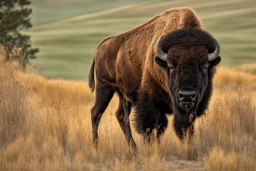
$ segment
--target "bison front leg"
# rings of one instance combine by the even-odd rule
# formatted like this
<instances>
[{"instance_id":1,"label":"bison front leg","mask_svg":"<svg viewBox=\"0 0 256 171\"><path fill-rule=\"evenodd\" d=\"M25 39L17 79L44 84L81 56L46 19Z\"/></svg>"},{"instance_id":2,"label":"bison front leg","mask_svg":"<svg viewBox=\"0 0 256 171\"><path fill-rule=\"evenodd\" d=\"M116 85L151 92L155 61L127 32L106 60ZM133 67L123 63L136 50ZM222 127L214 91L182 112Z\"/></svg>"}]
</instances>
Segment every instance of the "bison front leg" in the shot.
<instances>
[{"instance_id":1,"label":"bison front leg","mask_svg":"<svg viewBox=\"0 0 256 171\"><path fill-rule=\"evenodd\" d=\"M182 140L186 137L188 136L189 140L191 140L193 136L194 132L194 120L192 121L188 118L184 118L176 117L175 115L174 120L174 128L177 136Z\"/></svg>"},{"instance_id":2,"label":"bison front leg","mask_svg":"<svg viewBox=\"0 0 256 171\"><path fill-rule=\"evenodd\" d=\"M161 135L165 132L165 131L168 125L168 120L165 114L166 113L162 113L160 116L157 127L156 130L157 128L156 137L159 144L160 142Z\"/></svg>"},{"instance_id":3,"label":"bison front leg","mask_svg":"<svg viewBox=\"0 0 256 171\"><path fill-rule=\"evenodd\" d=\"M165 114L166 113L161 113L157 112L155 116L156 120L156 122L152 122L151 127L147 128L144 134L144 141L145 139L147 143L150 143L151 142L153 137L152 132L154 128L156 130L156 139L159 145L160 143L160 139L163 134L165 131L168 125L168 120ZM155 110L158 111L160 110ZM153 126L154 124L154 127Z\"/></svg>"},{"instance_id":4,"label":"bison front leg","mask_svg":"<svg viewBox=\"0 0 256 171\"><path fill-rule=\"evenodd\" d=\"M143 135L145 142L150 143L152 139L152 132L156 127L157 129L157 122L159 118L160 112L155 106L154 104L149 104L145 103L137 106L136 109L135 121L136 129L138 133ZM163 130L162 128L163 125L159 127L159 131L158 132L159 136L160 136Z\"/></svg>"}]
</instances>

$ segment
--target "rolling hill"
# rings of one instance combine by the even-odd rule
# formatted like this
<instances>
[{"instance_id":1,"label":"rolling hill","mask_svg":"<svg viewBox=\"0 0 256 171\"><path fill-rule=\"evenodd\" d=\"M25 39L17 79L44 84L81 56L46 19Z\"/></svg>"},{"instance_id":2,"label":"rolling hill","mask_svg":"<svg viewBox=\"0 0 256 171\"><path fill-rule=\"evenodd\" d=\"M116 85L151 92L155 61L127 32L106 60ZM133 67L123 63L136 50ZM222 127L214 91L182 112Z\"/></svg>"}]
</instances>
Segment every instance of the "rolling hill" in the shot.
<instances>
[{"instance_id":1,"label":"rolling hill","mask_svg":"<svg viewBox=\"0 0 256 171\"><path fill-rule=\"evenodd\" d=\"M32 19L32 23L35 25L40 25L45 24L52 23L70 18L74 17L75 16L87 14L106 10L108 9L117 8L121 6L137 3L149 1L153 1L151 0L71 0L73 1L67 0L32 0L33 15Z\"/></svg>"}]
</instances>

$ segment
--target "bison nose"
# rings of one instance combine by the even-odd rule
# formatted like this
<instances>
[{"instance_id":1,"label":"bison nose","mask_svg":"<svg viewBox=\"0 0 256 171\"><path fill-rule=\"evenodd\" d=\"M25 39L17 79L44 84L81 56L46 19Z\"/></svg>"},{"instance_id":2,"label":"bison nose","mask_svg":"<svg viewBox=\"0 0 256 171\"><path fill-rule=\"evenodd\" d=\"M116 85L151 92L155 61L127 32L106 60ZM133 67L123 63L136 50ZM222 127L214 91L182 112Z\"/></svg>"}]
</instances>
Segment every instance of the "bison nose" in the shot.
<instances>
[{"instance_id":1,"label":"bison nose","mask_svg":"<svg viewBox=\"0 0 256 171\"><path fill-rule=\"evenodd\" d=\"M196 91L192 90L180 90L178 93L179 100L182 101L195 101L196 99Z\"/></svg>"}]
</instances>

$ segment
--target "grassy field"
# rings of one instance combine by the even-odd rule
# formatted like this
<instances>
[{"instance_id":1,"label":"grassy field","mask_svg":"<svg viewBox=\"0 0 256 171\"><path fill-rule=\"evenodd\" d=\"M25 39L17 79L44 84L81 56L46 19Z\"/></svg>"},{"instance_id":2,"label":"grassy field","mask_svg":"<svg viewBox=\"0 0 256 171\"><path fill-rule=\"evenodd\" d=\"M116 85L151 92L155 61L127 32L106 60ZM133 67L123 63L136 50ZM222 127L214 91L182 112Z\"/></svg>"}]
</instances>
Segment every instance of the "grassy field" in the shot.
<instances>
[{"instance_id":1,"label":"grassy field","mask_svg":"<svg viewBox=\"0 0 256 171\"><path fill-rule=\"evenodd\" d=\"M236 67L242 64L251 63L255 63L256 59L255 46L256 48L256 40L254 35L256 34L256 25L255 21L256 13L256 1L252 0L248 0L242 1L238 0L222 1L189 0L171 1L162 1L158 0L152 1L118 1L118 4L115 0L107 1L84 1L80 0L72 1L72 6L70 1L60 1L60 0L46 1L38 0L33 3L34 10L35 26L32 30L32 41L35 46L40 48L40 52L37 59L32 61L32 64L38 69L39 73L50 78L78 79L83 80L87 78L89 67L93 58L94 51L100 41L105 37L121 33L131 29L145 22L153 16L170 8L187 6L193 8L201 19L205 28L211 33L220 41L222 48L221 54L222 58L222 65Z\"/></svg>"},{"instance_id":2,"label":"grassy field","mask_svg":"<svg viewBox=\"0 0 256 171\"><path fill-rule=\"evenodd\" d=\"M141 137L132 129L133 134L138 147L138 156L133 156L129 151L123 134L115 116L118 100L114 98L103 116L99 129L99 150L94 149L92 143L90 110L94 102L94 97L86 83L81 81L50 80L36 74L32 68L21 69L18 63L5 63L0 56L0 133L0 170L106 170L123 171L140 170L146 171L165 170L195 171L202 170L223 171L229 170L254 171L256 166L256 75L252 73L256 65L247 65L248 72L219 67L214 80L214 93L206 114L196 121L194 139L190 142L180 142L173 131L172 124L172 116L168 118L170 124L165 133L160 144L145 145Z\"/></svg>"}]
</instances>

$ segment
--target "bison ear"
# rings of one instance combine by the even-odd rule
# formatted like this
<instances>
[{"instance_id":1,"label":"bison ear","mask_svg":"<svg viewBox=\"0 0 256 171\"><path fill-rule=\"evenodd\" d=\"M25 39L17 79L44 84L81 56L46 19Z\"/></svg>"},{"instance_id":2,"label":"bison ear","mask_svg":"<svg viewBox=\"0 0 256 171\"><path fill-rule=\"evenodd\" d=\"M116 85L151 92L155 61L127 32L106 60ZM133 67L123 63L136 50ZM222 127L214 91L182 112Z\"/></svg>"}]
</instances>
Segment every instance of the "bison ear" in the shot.
<instances>
[{"instance_id":1,"label":"bison ear","mask_svg":"<svg viewBox=\"0 0 256 171\"><path fill-rule=\"evenodd\" d=\"M221 60L220 56L217 57L217 58L212 61L209 62L210 66L213 67L219 64Z\"/></svg>"},{"instance_id":2,"label":"bison ear","mask_svg":"<svg viewBox=\"0 0 256 171\"><path fill-rule=\"evenodd\" d=\"M168 66L166 61L164 61L157 56L155 59L155 62L161 67L165 69L168 69Z\"/></svg>"}]
</instances>

